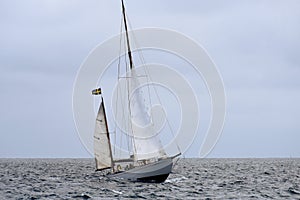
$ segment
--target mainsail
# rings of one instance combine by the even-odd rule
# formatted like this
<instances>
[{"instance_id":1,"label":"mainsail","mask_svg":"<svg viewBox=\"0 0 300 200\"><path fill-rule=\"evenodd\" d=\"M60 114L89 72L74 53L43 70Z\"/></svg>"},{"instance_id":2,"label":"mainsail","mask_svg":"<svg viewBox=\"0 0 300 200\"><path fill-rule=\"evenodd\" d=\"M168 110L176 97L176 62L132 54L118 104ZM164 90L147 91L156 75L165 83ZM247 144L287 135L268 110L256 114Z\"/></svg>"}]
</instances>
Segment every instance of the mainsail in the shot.
<instances>
[{"instance_id":1,"label":"mainsail","mask_svg":"<svg viewBox=\"0 0 300 200\"><path fill-rule=\"evenodd\" d=\"M156 134L153 123L152 123L150 114L145 105L145 97L136 73L135 69L133 68L130 73L131 75L129 79L130 89L129 87L130 99L130 107L132 126L132 131L135 149L134 150L136 160L145 160L153 158L161 158L166 156L166 154L161 143L161 142Z\"/></svg>"},{"instance_id":2,"label":"mainsail","mask_svg":"<svg viewBox=\"0 0 300 200\"><path fill-rule=\"evenodd\" d=\"M104 105L103 100L101 97L101 101L99 109L96 120L96 123L94 137L94 151L96 162L96 169L99 170L106 169L112 167L113 163L112 156L110 140L109 134L107 126L107 122L106 118Z\"/></svg>"},{"instance_id":3,"label":"mainsail","mask_svg":"<svg viewBox=\"0 0 300 200\"><path fill-rule=\"evenodd\" d=\"M151 122L151 118L145 107L144 102L144 98L140 89L141 86L138 80L133 63L133 59L132 54L130 47L130 43L127 24L125 8L123 0L121 1L126 36L127 52L129 59L130 63L129 90L129 96L131 96L129 100L129 106L131 117L132 131L134 146L134 156L136 160L145 160L153 158L161 158L166 156L161 143L154 130L153 124Z\"/></svg>"}]
</instances>

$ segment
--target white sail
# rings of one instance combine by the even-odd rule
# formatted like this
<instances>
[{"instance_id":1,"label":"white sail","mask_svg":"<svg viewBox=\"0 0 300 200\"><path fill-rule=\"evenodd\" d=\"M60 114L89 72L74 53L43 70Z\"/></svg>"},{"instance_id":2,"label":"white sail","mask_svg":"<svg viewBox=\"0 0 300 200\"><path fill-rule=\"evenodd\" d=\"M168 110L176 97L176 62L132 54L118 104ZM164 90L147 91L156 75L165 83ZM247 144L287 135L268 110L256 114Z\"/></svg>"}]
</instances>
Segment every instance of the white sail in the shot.
<instances>
[{"instance_id":1,"label":"white sail","mask_svg":"<svg viewBox=\"0 0 300 200\"><path fill-rule=\"evenodd\" d=\"M152 124L150 115L146 108L145 103L145 98L136 74L135 69L131 69L129 81L130 81L130 91L129 91L131 95L130 100L130 108L132 124L132 129L134 144L134 151L136 160L140 160L165 157L166 154L154 128L153 124Z\"/></svg>"},{"instance_id":2,"label":"white sail","mask_svg":"<svg viewBox=\"0 0 300 200\"><path fill-rule=\"evenodd\" d=\"M115 147L119 143L122 145L122 141L127 143L129 158L113 160L111 147L103 98L101 98L101 102L97 116L94 138L94 150L97 170L112 168L112 173L108 173L108 177L114 177L126 179L132 181L160 183L166 180L172 169L173 165L173 159L180 154L172 157L167 157L162 145L156 132L150 114L150 110L143 94L143 90L142 85L138 79L137 73L134 68L132 53L130 48L130 44L124 4L123 0L121 0L124 24L126 35L127 52L130 66L126 65L126 77L120 76L120 70L118 64L118 80L120 85L122 79L124 81L120 86L121 90L124 94L121 93L120 98L116 97L116 110L115 114L118 120L116 120L116 134L118 129L119 132L128 134L125 139L126 141L120 137L114 136ZM101 87L92 91L92 95L101 95ZM122 110L119 110L119 103L120 103ZM129 139L133 139L130 144ZM120 142L117 143L117 142L119 138ZM132 158L132 152L134 155Z\"/></svg>"},{"instance_id":3,"label":"white sail","mask_svg":"<svg viewBox=\"0 0 300 200\"><path fill-rule=\"evenodd\" d=\"M94 151L96 162L96 169L99 170L109 168L112 166L112 157L110 141L105 113L103 99L100 100L102 100L100 104L99 110L97 115L95 128L94 137Z\"/></svg>"}]
</instances>

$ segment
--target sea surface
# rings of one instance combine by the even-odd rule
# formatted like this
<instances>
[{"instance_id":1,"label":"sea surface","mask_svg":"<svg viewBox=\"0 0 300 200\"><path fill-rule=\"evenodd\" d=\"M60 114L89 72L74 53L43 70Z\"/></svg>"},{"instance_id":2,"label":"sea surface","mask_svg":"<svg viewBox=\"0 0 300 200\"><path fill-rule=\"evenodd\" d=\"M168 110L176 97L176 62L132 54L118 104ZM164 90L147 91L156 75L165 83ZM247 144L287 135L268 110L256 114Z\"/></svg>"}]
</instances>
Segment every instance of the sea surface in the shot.
<instances>
[{"instance_id":1,"label":"sea surface","mask_svg":"<svg viewBox=\"0 0 300 200\"><path fill-rule=\"evenodd\" d=\"M180 159L175 166L172 173L165 183L158 184L140 183L134 183L122 180L114 180L106 178L103 172L95 172L94 168L95 164L93 159L0 159L0 198L3 199L135 199L133 198L142 199L300 199L300 159L294 159L289 159Z\"/></svg>"}]
</instances>

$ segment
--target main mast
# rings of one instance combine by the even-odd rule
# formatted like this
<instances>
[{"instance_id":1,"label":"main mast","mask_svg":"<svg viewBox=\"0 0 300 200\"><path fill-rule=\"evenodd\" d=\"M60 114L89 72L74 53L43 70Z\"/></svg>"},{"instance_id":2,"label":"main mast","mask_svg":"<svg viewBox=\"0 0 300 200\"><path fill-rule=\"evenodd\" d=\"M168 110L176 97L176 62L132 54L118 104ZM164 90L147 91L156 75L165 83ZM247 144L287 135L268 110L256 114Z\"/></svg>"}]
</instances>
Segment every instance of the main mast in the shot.
<instances>
[{"instance_id":1,"label":"main mast","mask_svg":"<svg viewBox=\"0 0 300 200\"><path fill-rule=\"evenodd\" d=\"M125 8L123 0L121 0L122 4L122 10L124 23L125 27L126 37L127 43L128 55L130 63L130 69L134 68L133 67L133 60L131 51L130 46L129 36L128 33L128 29L126 17Z\"/></svg>"},{"instance_id":2,"label":"main mast","mask_svg":"<svg viewBox=\"0 0 300 200\"><path fill-rule=\"evenodd\" d=\"M130 70L132 70L134 68L132 55L130 47L130 43L128 31L128 27L127 23L125 7L124 2L124 0L121 0L122 6L122 10L124 23L126 36L127 46L128 55L130 63ZM131 116L130 96L130 91L129 87L130 83L128 78L127 80L127 84L128 96L127 94L128 102L128 106L130 114L129 116ZM135 152L136 152L136 147L134 139L132 137L132 144ZM133 132L132 127L132 122L130 122L131 126L131 129ZM126 67L126 72L128 72L127 69ZM135 153L132 154L134 154L134 158L135 157Z\"/></svg>"}]
</instances>

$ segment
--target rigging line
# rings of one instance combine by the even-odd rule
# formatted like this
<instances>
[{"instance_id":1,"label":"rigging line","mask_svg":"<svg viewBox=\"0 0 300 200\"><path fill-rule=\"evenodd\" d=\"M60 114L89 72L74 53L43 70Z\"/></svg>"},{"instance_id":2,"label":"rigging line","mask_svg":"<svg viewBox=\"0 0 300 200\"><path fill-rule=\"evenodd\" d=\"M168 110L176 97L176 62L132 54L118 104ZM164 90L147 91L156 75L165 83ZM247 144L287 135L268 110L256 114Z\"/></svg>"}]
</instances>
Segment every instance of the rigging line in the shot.
<instances>
[{"instance_id":1,"label":"rigging line","mask_svg":"<svg viewBox=\"0 0 300 200\"><path fill-rule=\"evenodd\" d=\"M124 122L125 127L124 127L126 132L127 128L128 130L127 122L126 124L125 118L126 120L125 115L125 111L124 107L125 109L124 102L121 100L121 102L122 106L121 104L122 110L122 125ZM122 97L120 98L123 99L125 99L125 97ZM121 89L120 92L121 94L120 95L122 96ZM120 133L122 130L123 129L120 129ZM123 134L122 132L121 134Z\"/></svg>"},{"instance_id":2,"label":"rigging line","mask_svg":"<svg viewBox=\"0 0 300 200\"><path fill-rule=\"evenodd\" d=\"M140 51L137 47L138 54L143 65L147 64L146 63L144 57L142 53L142 51ZM134 33L135 32L132 32L133 40L135 41L133 41L136 45L134 46L138 47L140 46L136 37ZM127 17L127 19L129 26L130 29L133 30L130 19L129 18L129 17ZM130 16L128 14L127 14L127 16Z\"/></svg>"},{"instance_id":3,"label":"rigging line","mask_svg":"<svg viewBox=\"0 0 300 200\"><path fill-rule=\"evenodd\" d=\"M174 159L176 159L173 165L173 169L175 167L180 159L178 156L177 158Z\"/></svg>"},{"instance_id":4,"label":"rigging line","mask_svg":"<svg viewBox=\"0 0 300 200\"><path fill-rule=\"evenodd\" d=\"M126 80L127 97L127 101L128 105L127 106L128 110L127 117L129 119L126 125L127 125L128 131L127 129L128 133L124 133L127 135L127 141L129 142L130 139L132 139L132 141L130 142L134 143L133 139L132 138L130 134L130 130L131 131L133 136L133 132L131 122L131 112L130 108L129 91L129 81L127 77ZM124 58L125 62L125 67L126 71L125 69L126 77L129 72L130 70L128 63L128 59L125 54ZM126 40L124 40L124 47L126 50ZM125 115L125 109L124 111L124 117ZM124 107L123 107L124 109L126 108ZM125 35L124 37L126 37ZM126 95L126 93L124 94ZM125 117L124 118L125 120Z\"/></svg>"},{"instance_id":5,"label":"rigging line","mask_svg":"<svg viewBox=\"0 0 300 200\"><path fill-rule=\"evenodd\" d=\"M134 136L132 123L131 116L132 116L130 102L130 83L128 78L126 78L127 86L127 92L128 90L127 95L128 103L128 107L129 113L128 111L129 119L129 124L131 131L131 136L132 142L134 149L134 153L135 151L137 154L137 150L136 145L134 140ZM129 72L132 73L132 71ZM132 77L132 74L131 75Z\"/></svg>"},{"instance_id":6,"label":"rigging line","mask_svg":"<svg viewBox=\"0 0 300 200\"><path fill-rule=\"evenodd\" d=\"M129 141L130 139L128 138L130 138L128 133L126 135L127 149L130 155L130 146ZM127 128L126 128L125 132L127 130L129 132L130 129L128 124L125 122L124 125L126 123ZM125 119L125 114L123 114L123 118L125 121L126 117ZM122 101L123 106L125 105L123 103L125 102ZM127 83L127 79L126 82ZM125 85L127 86L129 85ZM126 107L122 107L124 108ZM129 117L128 119L130 119Z\"/></svg>"},{"instance_id":7,"label":"rigging line","mask_svg":"<svg viewBox=\"0 0 300 200\"><path fill-rule=\"evenodd\" d=\"M125 107L127 107L127 105L124 105L124 101L122 101L122 107L123 113L122 111L123 116L124 124L126 124L125 133L122 132L121 135L122 137L124 133L126 138L124 139L128 140L127 137L127 132L126 134L127 128L129 131L129 127L126 121ZM125 71L127 74L128 68L128 64L126 56L124 56L125 66ZM123 140L121 136L120 145L122 149L123 146ZM126 48L126 40L124 40L124 48ZM125 92L125 96L123 98L124 100L127 99L126 94ZM128 86L127 82L126 81L126 86L125 90Z\"/></svg>"},{"instance_id":8,"label":"rigging line","mask_svg":"<svg viewBox=\"0 0 300 200\"><path fill-rule=\"evenodd\" d=\"M144 67L146 64L145 59L143 55L142 50L141 50L137 48L137 51L141 62ZM139 44L137 39L133 31L132 33L133 39L135 44L137 44L134 46L138 47L141 45ZM131 22L129 18L129 16L127 19L129 26L130 29L133 30ZM128 17L128 14L127 15Z\"/></svg>"},{"instance_id":9,"label":"rigging line","mask_svg":"<svg viewBox=\"0 0 300 200\"><path fill-rule=\"evenodd\" d=\"M133 130L132 126L131 117L130 98L129 90L130 90L129 80L130 79L126 78L126 86L127 92L128 114L128 122L127 127L128 125L128 131L127 136L128 140L127 141L131 140L132 145L134 149L132 153L137 152L135 143L134 138ZM130 70L130 69L128 65L128 59L125 55L124 58L125 62L126 68L125 66L126 72L127 75ZM124 39L124 47L126 47L126 42ZM123 108L125 109L125 106L123 105L124 106ZM131 135L130 133L131 131Z\"/></svg>"},{"instance_id":10,"label":"rigging line","mask_svg":"<svg viewBox=\"0 0 300 200\"><path fill-rule=\"evenodd\" d=\"M122 48L122 29L123 21L121 17L120 30L120 40L119 44L120 48L119 50L118 65L118 80L117 80L119 83L120 71L121 56ZM118 87L117 89L117 94L115 108L116 108L115 111L115 118L117 115L118 108L117 105L119 92L118 91ZM116 136L117 134L115 134L114 137L114 143L113 152L115 155L116 151ZM116 118L115 121L115 133L116 133L117 125Z\"/></svg>"},{"instance_id":11,"label":"rigging line","mask_svg":"<svg viewBox=\"0 0 300 200\"><path fill-rule=\"evenodd\" d=\"M120 76L120 66L121 60L122 46L122 37L123 39L122 34L123 36L122 31L123 24L123 20L121 17L120 30L120 40L119 44L120 48L119 51L118 66L118 80Z\"/></svg>"},{"instance_id":12,"label":"rigging line","mask_svg":"<svg viewBox=\"0 0 300 200\"><path fill-rule=\"evenodd\" d=\"M149 72L146 65L145 64L145 60L142 53L139 51L138 51L140 58L141 62L145 65L144 66L145 71L149 78L147 81L150 79L151 82L153 82ZM167 117L166 120L167 122L172 135L173 135L174 139L175 138L174 131L173 131L169 121ZM162 105L161 101L158 94L157 89L154 87L153 86L156 95L158 99L160 104ZM132 34L134 39L134 42L137 44L139 43L137 41L134 34ZM175 141L176 145L179 152L181 152L181 151L176 141L175 139ZM148 91L149 97L150 95L150 93L149 84L147 84L148 86ZM131 29L132 29L129 19L128 18L129 25ZM151 120L153 123L153 117L151 114ZM148 100L151 101L151 96ZM152 103L150 102L150 106L152 106ZM139 45L135 45L137 46Z\"/></svg>"},{"instance_id":13,"label":"rigging line","mask_svg":"<svg viewBox=\"0 0 300 200\"><path fill-rule=\"evenodd\" d=\"M126 36L123 33L122 35L123 23L123 19L121 19L120 36L120 48L119 55L118 72L118 83L120 79L121 67L121 61L122 57L121 56L122 44L123 42L121 41L124 41L124 48L126 48L126 40L122 40L124 39L122 38ZM124 126L125 130L130 128L125 126L127 126L127 124L125 120L126 119L125 114L125 108L124 103L121 99L122 121L121 124L123 124L124 122L125 128ZM123 131L122 127L119 132L120 132L121 136L119 142L121 148L122 150L123 142L123 134L122 129ZM119 86L117 89L117 101L119 98L119 91L120 93L120 98L122 99L126 99L122 96L121 88ZM126 68L126 72L127 71L128 65L126 58L126 56L124 56ZM126 141L127 141L127 145L128 151L130 151L127 137L125 137ZM118 116L117 111L120 109L116 109L115 117L116 116L117 117ZM121 151L118 151L119 155L121 156ZM118 142L116 138L115 143L117 143ZM116 100L116 106L117 104L118 100L117 102ZM116 108L118 107L117 105ZM117 125L116 126L117 128Z\"/></svg>"},{"instance_id":14,"label":"rigging line","mask_svg":"<svg viewBox=\"0 0 300 200\"><path fill-rule=\"evenodd\" d=\"M117 105L118 101L118 98L119 94L118 96L119 90L119 88L117 88L117 94L115 106L116 106L115 109L116 107L115 112L115 128L114 141L114 145L115 143L114 148L114 155L116 152L116 148L117 138L116 134L117 136L117 117L118 103Z\"/></svg>"},{"instance_id":15,"label":"rigging line","mask_svg":"<svg viewBox=\"0 0 300 200\"><path fill-rule=\"evenodd\" d=\"M123 101L121 101L122 105L122 117L124 121L125 119L125 106ZM121 149L122 149L123 145L123 133L121 129L120 133L121 131L120 136L120 149ZM126 55L124 58L125 62L125 67L127 72L127 66L128 66L126 58ZM124 40L124 48L126 48L126 40ZM121 157L121 150L120 150L119 153L120 156L118 157ZM127 126L126 122L126 121L124 122L123 120L124 124L126 124L125 126ZM125 97L124 98L125 100ZM126 127L125 128L126 130Z\"/></svg>"},{"instance_id":16,"label":"rigging line","mask_svg":"<svg viewBox=\"0 0 300 200\"><path fill-rule=\"evenodd\" d=\"M128 31L125 8L123 0L121 0L122 4L122 8L123 16L124 25L126 33L128 55L130 64L130 69L127 70L128 66L127 61L126 64L126 73L133 69L133 61L130 46L129 36ZM136 146L135 144L133 131L131 117L130 99L129 88L129 80L127 79L126 79L127 81L128 99L129 118L129 125L131 128L132 134L131 139L132 137L132 143L134 148L134 152L137 152ZM126 57L125 55L125 59L126 61Z\"/></svg>"},{"instance_id":17,"label":"rigging line","mask_svg":"<svg viewBox=\"0 0 300 200\"><path fill-rule=\"evenodd\" d=\"M140 60L146 75L147 83L150 83L148 74L146 69L147 65L146 67L146 62L142 52L143 51L137 48L137 50L139 57ZM149 99L150 108L152 108L152 103L150 91L150 84L147 84L148 97ZM133 42L134 42L136 47L139 47L140 46L136 37L133 31L132 33L133 38ZM133 30L131 22L128 16L127 22L128 21L129 27L132 31ZM150 113L151 123L153 127L154 125L153 120L153 116L150 111L149 115Z\"/></svg>"},{"instance_id":18,"label":"rigging line","mask_svg":"<svg viewBox=\"0 0 300 200\"><path fill-rule=\"evenodd\" d=\"M141 51L138 50L138 51L141 61L144 65L143 64L147 77L149 77L150 80L153 84L153 82L148 69L146 65L145 64L145 59ZM166 116L166 120L172 135L175 140L176 145L177 149L181 154L182 152L175 138L174 132L169 121L167 117ZM161 100L158 94L156 87L153 86L153 88L160 104L163 105L161 102ZM133 36L134 41L136 44L136 46L139 46L138 40L136 38L134 34L132 34ZM129 27L132 29L130 21L128 19ZM150 96L150 91L149 94ZM151 117L152 119L152 114ZM152 105L151 103L150 105ZM148 85L149 87L149 84ZM151 98L150 99L151 101Z\"/></svg>"}]
</instances>

